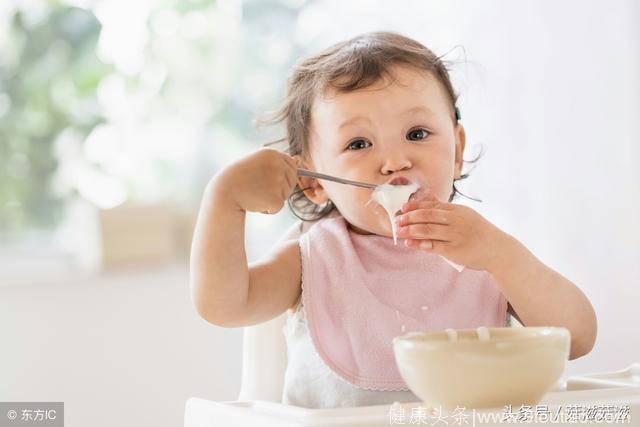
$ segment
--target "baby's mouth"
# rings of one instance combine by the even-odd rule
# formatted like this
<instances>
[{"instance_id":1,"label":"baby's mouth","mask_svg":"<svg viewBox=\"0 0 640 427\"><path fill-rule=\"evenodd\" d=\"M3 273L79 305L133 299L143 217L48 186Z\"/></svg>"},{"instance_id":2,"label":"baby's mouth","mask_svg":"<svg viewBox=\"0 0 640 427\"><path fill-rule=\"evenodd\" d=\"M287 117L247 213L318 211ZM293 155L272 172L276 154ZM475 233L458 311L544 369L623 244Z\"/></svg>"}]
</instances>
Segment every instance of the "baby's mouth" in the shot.
<instances>
[{"instance_id":1,"label":"baby's mouth","mask_svg":"<svg viewBox=\"0 0 640 427\"><path fill-rule=\"evenodd\" d=\"M397 177L388 182L389 185L408 185L412 182L410 180L404 177Z\"/></svg>"},{"instance_id":2,"label":"baby's mouth","mask_svg":"<svg viewBox=\"0 0 640 427\"><path fill-rule=\"evenodd\" d=\"M423 187L418 181L414 181L406 177L398 176L386 182L387 185L391 185L398 186L416 184L420 187L415 192L411 194L408 200L418 200L427 197L427 193L426 188Z\"/></svg>"}]
</instances>

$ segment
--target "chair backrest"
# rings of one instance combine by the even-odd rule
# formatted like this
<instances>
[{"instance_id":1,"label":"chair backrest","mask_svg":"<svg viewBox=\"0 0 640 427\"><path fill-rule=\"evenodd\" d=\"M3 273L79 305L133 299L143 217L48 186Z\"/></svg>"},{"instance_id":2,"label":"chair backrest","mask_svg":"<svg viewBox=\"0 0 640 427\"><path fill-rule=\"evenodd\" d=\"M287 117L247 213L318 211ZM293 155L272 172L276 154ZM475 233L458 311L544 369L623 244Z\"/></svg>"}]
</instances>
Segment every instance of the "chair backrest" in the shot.
<instances>
[{"instance_id":1,"label":"chair backrest","mask_svg":"<svg viewBox=\"0 0 640 427\"><path fill-rule=\"evenodd\" d=\"M282 330L285 323L287 314L285 312L275 318L261 324L243 328L243 355L241 388L238 400L254 400L281 401L285 371L287 363L286 349L286 342ZM299 238L302 233L306 232L312 223L298 221L289 228L278 242Z\"/></svg>"},{"instance_id":2,"label":"chair backrest","mask_svg":"<svg viewBox=\"0 0 640 427\"><path fill-rule=\"evenodd\" d=\"M284 376L287 364L287 348L282 329L285 324L287 316L286 312L275 318L261 324L244 328L243 339L243 355L241 389L239 395L239 400L263 400L281 402L284 380ZM292 239L297 239L318 221L298 221L287 230L278 243ZM327 217L334 217L340 214L336 211L330 213Z\"/></svg>"},{"instance_id":3,"label":"chair backrest","mask_svg":"<svg viewBox=\"0 0 640 427\"><path fill-rule=\"evenodd\" d=\"M287 363L286 344L282 330L286 320L286 312L279 316L264 323L244 328L243 345L242 378L239 400L263 400L280 402L282 396L284 376Z\"/></svg>"}]
</instances>

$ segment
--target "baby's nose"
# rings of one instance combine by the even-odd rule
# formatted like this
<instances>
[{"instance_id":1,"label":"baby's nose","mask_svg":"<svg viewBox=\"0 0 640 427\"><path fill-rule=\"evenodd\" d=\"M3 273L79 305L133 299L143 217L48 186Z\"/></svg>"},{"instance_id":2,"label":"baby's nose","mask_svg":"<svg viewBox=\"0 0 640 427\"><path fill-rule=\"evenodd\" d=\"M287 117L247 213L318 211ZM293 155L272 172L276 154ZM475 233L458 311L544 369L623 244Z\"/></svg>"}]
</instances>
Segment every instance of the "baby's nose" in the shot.
<instances>
[{"instance_id":1,"label":"baby's nose","mask_svg":"<svg viewBox=\"0 0 640 427\"><path fill-rule=\"evenodd\" d=\"M409 169L413 166L409 158L403 155L399 154L392 155L386 156L383 162L381 170L381 174L388 175L400 171Z\"/></svg>"}]
</instances>

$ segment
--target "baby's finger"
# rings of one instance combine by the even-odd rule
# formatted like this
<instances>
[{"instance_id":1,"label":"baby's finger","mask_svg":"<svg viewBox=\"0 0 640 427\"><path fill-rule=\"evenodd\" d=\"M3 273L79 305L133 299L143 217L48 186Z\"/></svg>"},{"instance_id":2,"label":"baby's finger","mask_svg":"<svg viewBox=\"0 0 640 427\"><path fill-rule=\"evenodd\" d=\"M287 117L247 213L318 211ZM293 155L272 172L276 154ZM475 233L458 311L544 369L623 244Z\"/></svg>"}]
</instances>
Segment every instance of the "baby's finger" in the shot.
<instances>
[{"instance_id":1,"label":"baby's finger","mask_svg":"<svg viewBox=\"0 0 640 427\"><path fill-rule=\"evenodd\" d=\"M285 172L285 178L289 191L293 190L295 187L298 181L297 172L294 168Z\"/></svg>"},{"instance_id":2,"label":"baby's finger","mask_svg":"<svg viewBox=\"0 0 640 427\"><path fill-rule=\"evenodd\" d=\"M444 241L446 242L451 241L452 234L450 231L448 226L437 224L411 224L397 228L397 236L401 238L414 239L423 239Z\"/></svg>"},{"instance_id":3,"label":"baby's finger","mask_svg":"<svg viewBox=\"0 0 640 427\"><path fill-rule=\"evenodd\" d=\"M404 240L405 246L421 250L432 253L437 253L441 252L447 243L448 242L444 242L435 240L424 240L408 239Z\"/></svg>"},{"instance_id":4,"label":"baby's finger","mask_svg":"<svg viewBox=\"0 0 640 427\"><path fill-rule=\"evenodd\" d=\"M426 209L421 209L413 210L395 217L396 225L401 226L417 223L432 223L436 224L449 225L452 221L450 213L452 211L441 209L430 208Z\"/></svg>"},{"instance_id":5,"label":"baby's finger","mask_svg":"<svg viewBox=\"0 0 640 427\"><path fill-rule=\"evenodd\" d=\"M279 212L283 207L284 206L284 202L282 200L278 199L273 199L267 204L266 209L265 209L260 212L267 214L275 214Z\"/></svg>"},{"instance_id":6,"label":"baby's finger","mask_svg":"<svg viewBox=\"0 0 640 427\"><path fill-rule=\"evenodd\" d=\"M432 198L433 199L421 200L412 200L405 203L402 207L402 214L413 210L420 209L431 209L429 208L448 210L453 210L454 206L449 203L440 201Z\"/></svg>"},{"instance_id":7,"label":"baby's finger","mask_svg":"<svg viewBox=\"0 0 640 427\"><path fill-rule=\"evenodd\" d=\"M302 163L304 163L300 155L293 155L295 156L291 156L295 164L296 168L303 168L304 164Z\"/></svg>"},{"instance_id":8,"label":"baby's finger","mask_svg":"<svg viewBox=\"0 0 640 427\"><path fill-rule=\"evenodd\" d=\"M294 190L297 183L297 178L293 176L290 176L290 174L285 175L285 180L286 184L281 187L281 193L280 193L282 200L286 200L290 197Z\"/></svg>"},{"instance_id":9,"label":"baby's finger","mask_svg":"<svg viewBox=\"0 0 640 427\"><path fill-rule=\"evenodd\" d=\"M298 168L298 164L299 162L295 157L284 154L283 158L287 164L291 167L296 169Z\"/></svg>"}]
</instances>

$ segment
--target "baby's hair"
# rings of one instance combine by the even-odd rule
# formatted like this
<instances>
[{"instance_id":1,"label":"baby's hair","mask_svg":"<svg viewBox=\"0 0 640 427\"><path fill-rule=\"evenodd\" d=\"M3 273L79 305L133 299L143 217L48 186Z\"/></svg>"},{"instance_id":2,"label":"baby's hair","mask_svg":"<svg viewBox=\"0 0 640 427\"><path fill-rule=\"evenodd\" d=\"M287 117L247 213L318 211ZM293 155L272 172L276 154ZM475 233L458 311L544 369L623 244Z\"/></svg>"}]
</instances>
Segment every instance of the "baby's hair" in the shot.
<instances>
[{"instance_id":1,"label":"baby's hair","mask_svg":"<svg viewBox=\"0 0 640 427\"><path fill-rule=\"evenodd\" d=\"M388 32L370 32L334 45L316 55L304 60L295 67L288 81L287 96L283 106L269 119L261 121L270 124L284 123L286 128L286 137L264 145L287 142L287 151L289 155L307 156L309 152L309 131L312 105L316 96L330 89L343 93L369 87L385 77L392 78L392 66L405 65L429 72L440 82L450 103L453 124L458 124L459 114L456 105L458 97L452 86L448 71L440 57L436 56L431 50L414 40L396 33ZM304 189L297 186L288 200L288 204L295 216L304 221L311 221L319 219L329 214L336 209L335 205L330 201L322 205L316 205L304 195ZM459 179L455 179L449 201L453 200L456 194L460 194L455 185L456 180L468 178L468 173L464 173ZM471 162L478 161L479 156Z\"/></svg>"}]
</instances>

